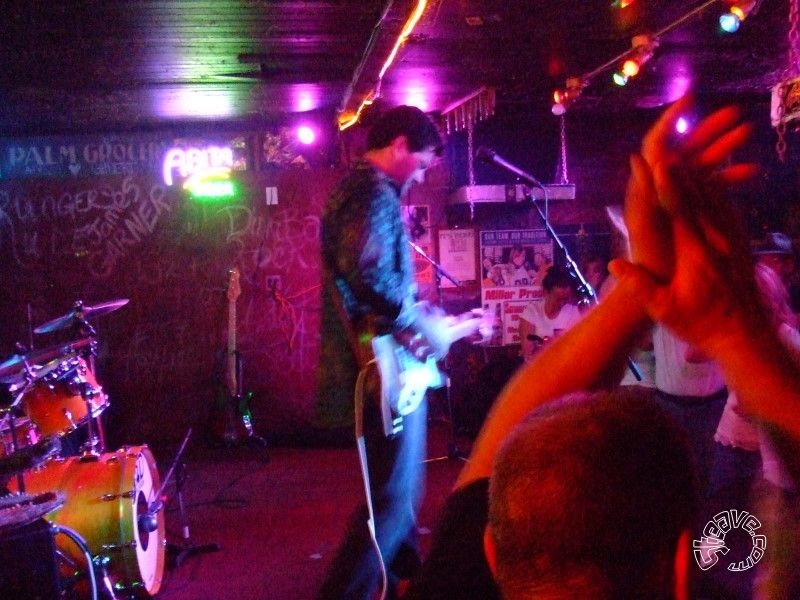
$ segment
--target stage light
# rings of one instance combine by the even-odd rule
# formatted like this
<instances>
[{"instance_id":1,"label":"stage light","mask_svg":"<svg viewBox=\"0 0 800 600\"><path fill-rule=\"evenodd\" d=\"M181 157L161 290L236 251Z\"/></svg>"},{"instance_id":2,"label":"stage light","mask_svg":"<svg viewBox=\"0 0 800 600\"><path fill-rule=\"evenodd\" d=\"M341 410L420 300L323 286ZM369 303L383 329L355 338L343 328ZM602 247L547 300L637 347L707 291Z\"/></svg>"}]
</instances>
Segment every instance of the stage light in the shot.
<instances>
[{"instance_id":1,"label":"stage light","mask_svg":"<svg viewBox=\"0 0 800 600\"><path fill-rule=\"evenodd\" d=\"M306 145L313 144L316 139L316 135L313 129L306 125L304 125L297 128L297 137L300 142Z\"/></svg>"},{"instance_id":2,"label":"stage light","mask_svg":"<svg viewBox=\"0 0 800 600\"><path fill-rule=\"evenodd\" d=\"M555 90L553 94L553 104L550 111L557 116L563 115L569 107L579 96L586 84L582 79L575 77L567 78L566 84L566 88Z\"/></svg>"},{"instance_id":3,"label":"stage light","mask_svg":"<svg viewBox=\"0 0 800 600\"><path fill-rule=\"evenodd\" d=\"M750 14L754 12L758 4L757 0L740 0L731 3L727 11L719 17L720 28L727 33L735 33L739 29L741 22L745 20Z\"/></svg>"},{"instance_id":4,"label":"stage light","mask_svg":"<svg viewBox=\"0 0 800 600\"><path fill-rule=\"evenodd\" d=\"M675 126L677 133L681 134L685 134L688 130L689 126L689 123L685 117L679 117L676 122Z\"/></svg>"}]
</instances>

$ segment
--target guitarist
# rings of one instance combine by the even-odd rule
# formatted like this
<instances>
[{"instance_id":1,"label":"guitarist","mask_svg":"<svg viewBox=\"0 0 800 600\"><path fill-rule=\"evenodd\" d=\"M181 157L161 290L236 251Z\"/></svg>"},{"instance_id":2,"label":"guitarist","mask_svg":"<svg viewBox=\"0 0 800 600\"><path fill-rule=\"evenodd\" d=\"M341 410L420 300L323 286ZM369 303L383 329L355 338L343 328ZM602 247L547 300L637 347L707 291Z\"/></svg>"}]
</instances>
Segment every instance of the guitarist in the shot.
<instances>
[{"instance_id":1,"label":"guitarist","mask_svg":"<svg viewBox=\"0 0 800 600\"><path fill-rule=\"evenodd\" d=\"M369 493L366 504L355 513L317 598L371 600L382 585L381 563L372 543L367 522L373 512L375 536L390 585L386 598L396 597L393 584L410 576L410 569L419 564L415 535L415 519L423 488L426 429L426 402L402 417L402 429L387 436L381 418L381 382L373 362L372 337L393 334L421 361L431 354L443 359L450 343L444 320L427 314L416 301L416 290L408 237L401 218L401 198L413 182L422 182L425 171L442 152L444 143L435 125L421 110L406 105L391 109L374 122L368 134L366 153L332 192L323 212L321 240L323 279L322 343L318 381L317 427L351 429L363 414L363 442L368 459ZM363 413L355 415L354 396L358 374L364 368L365 377L363 389Z\"/></svg>"}]
</instances>

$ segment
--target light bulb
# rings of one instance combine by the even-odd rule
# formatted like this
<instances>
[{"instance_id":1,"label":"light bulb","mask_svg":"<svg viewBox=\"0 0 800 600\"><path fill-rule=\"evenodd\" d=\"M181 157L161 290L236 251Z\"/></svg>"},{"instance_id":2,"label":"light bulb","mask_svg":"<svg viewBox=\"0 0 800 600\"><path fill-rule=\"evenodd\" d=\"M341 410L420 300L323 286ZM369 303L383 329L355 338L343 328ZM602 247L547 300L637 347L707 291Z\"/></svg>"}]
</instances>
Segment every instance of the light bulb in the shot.
<instances>
[{"instance_id":1,"label":"light bulb","mask_svg":"<svg viewBox=\"0 0 800 600\"><path fill-rule=\"evenodd\" d=\"M615 84L619 86L625 86L628 80L628 76L621 72L615 72L612 77Z\"/></svg>"},{"instance_id":2,"label":"light bulb","mask_svg":"<svg viewBox=\"0 0 800 600\"><path fill-rule=\"evenodd\" d=\"M719 20L720 26L723 31L727 33L735 33L739 28L742 19L732 12L728 12L720 16Z\"/></svg>"},{"instance_id":3,"label":"light bulb","mask_svg":"<svg viewBox=\"0 0 800 600\"><path fill-rule=\"evenodd\" d=\"M635 60L629 59L623 63L621 71L626 77L633 77L637 75L639 71L640 67L639 63Z\"/></svg>"}]
</instances>

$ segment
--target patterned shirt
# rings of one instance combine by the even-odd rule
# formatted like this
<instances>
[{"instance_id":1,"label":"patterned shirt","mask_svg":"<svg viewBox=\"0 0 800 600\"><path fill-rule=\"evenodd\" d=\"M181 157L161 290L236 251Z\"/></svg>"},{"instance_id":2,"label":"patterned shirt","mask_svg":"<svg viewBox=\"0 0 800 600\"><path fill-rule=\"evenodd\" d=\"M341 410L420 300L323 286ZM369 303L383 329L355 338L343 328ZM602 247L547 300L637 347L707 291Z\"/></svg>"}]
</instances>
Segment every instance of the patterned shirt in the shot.
<instances>
[{"instance_id":1,"label":"patterned shirt","mask_svg":"<svg viewBox=\"0 0 800 600\"><path fill-rule=\"evenodd\" d=\"M318 426L341 427L353 424L353 395L358 367L348 330L342 322L343 310L353 325L352 329L361 344L369 344L369 336L363 336L368 321L371 333L383 334L410 324L415 318L416 287L407 233L401 217L400 190L383 172L361 160L332 192L323 211L321 242L323 278L322 303L322 335L318 377L318 401L315 419Z\"/></svg>"}]
</instances>

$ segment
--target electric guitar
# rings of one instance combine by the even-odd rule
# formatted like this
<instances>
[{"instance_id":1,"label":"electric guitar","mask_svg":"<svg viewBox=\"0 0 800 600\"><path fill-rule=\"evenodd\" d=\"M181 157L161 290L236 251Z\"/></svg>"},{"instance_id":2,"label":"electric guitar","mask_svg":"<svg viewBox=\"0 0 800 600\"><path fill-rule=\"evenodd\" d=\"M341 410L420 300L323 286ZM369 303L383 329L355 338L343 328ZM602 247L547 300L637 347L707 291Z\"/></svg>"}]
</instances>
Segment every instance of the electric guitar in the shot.
<instances>
[{"instance_id":1,"label":"electric guitar","mask_svg":"<svg viewBox=\"0 0 800 600\"><path fill-rule=\"evenodd\" d=\"M252 394L243 394L242 387L242 365L241 356L237 349L236 331L237 327L236 303L241 293L240 282L240 273L236 267L231 267L228 272L228 280L226 296L228 301L228 335L225 366L224 388L217 399L216 414L212 422L212 429L217 439L226 444L234 444L246 438L253 436L252 415L249 406Z\"/></svg>"},{"instance_id":2,"label":"electric guitar","mask_svg":"<svg viewBox=\"0 0 800 600\"><path fill-rule=\"evenodd\" d=\"M439 370L436 357L432 354L421 360L393 334L374 336L371 343L381 380L381 403L384 431L387 436L393 435L401 431L403 418L418 408L429 388L441 388L447 384L447 376ZM426 319L428 326L438 328L439 336L444 336L448 347L457 340L479 333L482 341L488 340L492 330L492 316L481 309L474 309L454 318L439 316Z\"/></svg>"}]
</instances>

